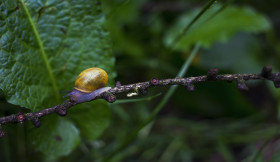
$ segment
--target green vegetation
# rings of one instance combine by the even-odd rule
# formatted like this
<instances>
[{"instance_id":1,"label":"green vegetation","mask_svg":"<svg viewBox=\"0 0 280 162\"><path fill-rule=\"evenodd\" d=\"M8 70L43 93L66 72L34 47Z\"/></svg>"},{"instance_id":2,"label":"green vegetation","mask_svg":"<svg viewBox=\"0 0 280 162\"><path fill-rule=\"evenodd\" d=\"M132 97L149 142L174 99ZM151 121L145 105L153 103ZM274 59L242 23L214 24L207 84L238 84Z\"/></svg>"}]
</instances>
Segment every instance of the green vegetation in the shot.
<instances>
[{"instance_id":1,"label":"green vegetation","mask_svg":"<svg viewBox=\"0 0 280 162\"><path fill-rule=\"evenodd\" d=\"M32 112L62 103L64 94L58 92L72 90L77 75L83 70L90 67L100 67L108 72L110 86L114 86L115 81L127 84L147 81L153 78L169 78L205 75L210 68L217 67L221 73L259 73L264 65L271 65L276 73L279 69L279 55L280 51L278 10L279 2L251 1L202 0L198 1L108 0L101 1L93 0L55 0L51 1L11 0L0 0L0 90L0 117L20 112ZM129 98L124 95L117 96L117 102L110 104L102 100L80 104L70 109L65 118L54 114L43 117L41 128L36 128L29 122L18 124L8 124L1 127L8 134L0 139L0 161L175 161L279 161L279 124L278 99L280 95L279 89L274 88L272 82L248 81L249 91L243 92L238 90L235 83L211 82L196 84L194 92L190 92L183 86L162 87L151 88L146 96L136 96Z\"/></svg>"}]
</instances>

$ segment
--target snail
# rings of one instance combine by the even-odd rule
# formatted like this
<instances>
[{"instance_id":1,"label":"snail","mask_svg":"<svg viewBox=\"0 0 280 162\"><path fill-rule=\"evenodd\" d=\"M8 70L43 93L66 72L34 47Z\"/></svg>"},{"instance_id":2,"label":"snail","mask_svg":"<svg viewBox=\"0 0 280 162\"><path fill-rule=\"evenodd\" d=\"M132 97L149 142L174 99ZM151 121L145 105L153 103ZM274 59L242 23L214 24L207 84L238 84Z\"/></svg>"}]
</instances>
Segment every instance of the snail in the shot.
<instances>
[{"instance_id":1,"label":"snail","mask_svg":"<svg viewBox=\"0 0 280 162\"><path fill-rule=\"evenodd\" d=\"M94 67L93 68L89 68L81 72L76 79L74 88L70 93L63 97L71 96L69 98L77 103L79 103L89 101L95 98L102 93L112 88L110 87L106 87L106 86L108 82L108 76L106 72L102 69Z\"/></svg>"}]
</instances>

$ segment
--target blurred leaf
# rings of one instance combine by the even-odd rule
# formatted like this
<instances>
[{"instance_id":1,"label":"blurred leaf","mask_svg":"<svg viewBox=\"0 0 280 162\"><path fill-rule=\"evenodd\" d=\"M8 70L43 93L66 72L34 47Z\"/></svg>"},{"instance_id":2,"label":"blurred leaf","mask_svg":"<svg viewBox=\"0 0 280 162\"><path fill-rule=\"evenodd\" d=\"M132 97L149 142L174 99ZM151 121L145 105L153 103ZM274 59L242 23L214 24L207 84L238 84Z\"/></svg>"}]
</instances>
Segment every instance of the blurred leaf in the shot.
<instances>
[{"instance_id":1,"label":"blurred leaf","mask_svg":"<svg viewBox=\"0 0 280 162\"><path fill-rule=\"evenodd\" d=\"M108 18L111 20L113 17L117 19L117 21L122 20L132 23L133 22L137 22L137 17L139 16L139 12L137 12L140 8L143 3L145 3L145 0L141 1L120 0L119 0L103 0L102 2L104 11L108 13Z\"/></svg>"},{"instance_id":2,"label":"blurred leaf","mask_svg":"<svg viewBox=\"0 0 280 162\"><path fill-rule=\"evenodd\" d=\"M263 16L257 13L252 9L248 7L234 7L232 6L228 7L216 15L215 14L219 9L221 5L216 5L210 9L201 17L185 35L179 40L175 49L180 50L189 50L190 46L199 41L201 41L201 45L205 47L209 47L213 42L218 41L225 41L227 40L238 31L244 31L248 32L253 33L264 31L270 28L269 21ZM178 20L174 25L167 33L164 42L167 46L171 46L173 41L177 36L191 20L193 16L198 13L199 9L198 10L194 10L183 15Z\"/></svg>"},{"instance_id":3,"label":"blurred leaf","mask_svg":"<svg viewBox=\"0 0 280 162\"><path fill-rule=\"evenodd\" d=\"M80 106L78 106L71 110L68 116L75 121L75 123L81 132L81 134L87 138L88 140L92 140L96 138L101 135L101 134L104 130L109 125L110 113L108 106L108 104L104 101L97 101L86 104L84 104Z\"/></svg>"},{"instance_id":4,"label":"blurred leaf","mask_svg":"<svg viewBox=\"0 0 280 162\"><path fill-rule=\"evenodd\" d=\"M233 156L228 145L225 144L224 141L220 140L219 139L218 144L217 151L221 154L224 159L229 162L233 162L235 161Z\"/></svg>"},{"instance_id":5,"label":"blurred leaf","mask_svg":"<svg viewBox=\"0 0 280 162\"><path fill-rule=\"evenodd\" d=\"M146 0L139 1L121 0L123 1L115 0L105 0L103 6L104 10L108 12L108 13L106 25L109 30L110 31L114 47L114 51L115 53L119 51L123 52L124 51L128 54L134 57L138 57L142 55L143 55L145 49L143 47L140 42L135 39L135 37L141 37L141 35L139 34L131 33L133 34L128 34L128 29L126 29L129 25L133 25L139 21L139 12L141 8L141 7ZM134 27L133 30L137 29L137 27Z\"/></svg>"},{"instance_id":6,"label":"blurred leaf","mask_svg":"<svg viewBox=\"0 0 280 162\"><path fill-rule=\"evenodd\" d=\"M272 156L271 159L268 160L271 162L279 162L280 160L280 150L278 149L277 149ZM278 146L279 148L279 143Z\"/></svg>"},{"instance_id":7,"label":"blurred leaf","mask_svg":"<svg viewBox=\"0 0 280 162\"><path fill-rule=\"evenodd\" d=\"M1 48L0 53L0 87L4 92L6 99L11 103L26 107L34 111L44 107L52 106L61 102L61 97L58 92L72 89L74 81L79 72L87 68L97 66L105 69L113 79L114 75L113 70L114 59L111 54L111 49L109 37L109 33L104 30L104 15L102 14L100 4L96 1L89 0L85 1L57 0L44 2L27 0L23 1L10 0L1 2L0 8L2 13L0 19L1 26L0 31L1 38L0 43Z\"/></svg>"},{"instance_id":8,"label":"blurred leaf","mask_svg":"<svg viewBox=\"0 0 280 162\"><path fill-rule=\"evenodd\" d=\"M260 72L262 64L258 58L260 55L261 45L254 36L244 33L238 33L227 42L225 43L214 43L210 49L205 50L201 54L200 65L206 68L211 68L216 67L225 70L230 70L237 73L249 73Z\"/></svg>"},{"instance_id":9,"label":"blurred leaf","mask_svg":"<svg viewBox=\"0 0 280 162\"><path fill-rule=\"evenodd\" d=\"M64 118L59 118L56 116L50 116L52 117L44 118L41 128L33 128L30 132L29 137L28 135L29 142L38 147L35 147L42 152L48 159L53 159L57 157L58 156L68 155L78 144L80 140L79 137L79 131L71 122Z\"/></svg>"}]
</instances>

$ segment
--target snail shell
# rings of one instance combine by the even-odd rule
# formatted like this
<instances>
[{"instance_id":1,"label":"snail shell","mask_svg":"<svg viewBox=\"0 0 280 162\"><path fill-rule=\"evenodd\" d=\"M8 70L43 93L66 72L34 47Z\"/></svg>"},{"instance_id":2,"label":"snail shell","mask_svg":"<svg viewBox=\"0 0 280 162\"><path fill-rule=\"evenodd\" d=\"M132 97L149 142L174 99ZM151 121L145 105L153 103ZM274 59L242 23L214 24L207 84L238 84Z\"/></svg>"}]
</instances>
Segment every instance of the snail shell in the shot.
<instances>
[{"instance_id":1,"label":"snail shell","mask_svg":"<svg viewBox=\"0 0 280 162\"><path fill-rule=\"evenodd\" d=\"M94 67L95 68L90 68L83 71L79 74L75 81L75 85L74 89L85 93L89 93L95 90L106 86L108 82L108 76L106 72L102 69Z\"/></svg>"}]
</instances>

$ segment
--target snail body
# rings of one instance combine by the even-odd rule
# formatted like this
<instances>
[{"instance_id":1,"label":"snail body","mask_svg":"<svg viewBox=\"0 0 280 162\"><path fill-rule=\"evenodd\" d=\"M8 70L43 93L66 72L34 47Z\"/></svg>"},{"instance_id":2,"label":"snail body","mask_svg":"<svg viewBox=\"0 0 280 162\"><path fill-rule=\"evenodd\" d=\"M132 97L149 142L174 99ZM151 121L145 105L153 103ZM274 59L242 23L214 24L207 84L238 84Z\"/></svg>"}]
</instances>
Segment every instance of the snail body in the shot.
<instances>
[{"instance_id":1,"label":"snail body","mask_svg":"<svg viewBox=\"0 0 280 162\"><path fill-rule=\"evenodd\" d=\"M94 67L85 70L80 73L76 79L75 82L74 90L73 90L68 94L65 96L70 96L70 99L75 102L78 103L89 101L95 98L102 93L112 88L110 87L106 87L106 86L108 82L108 76L106 72L102 69Z\"/></svg>"}]
</instances>

